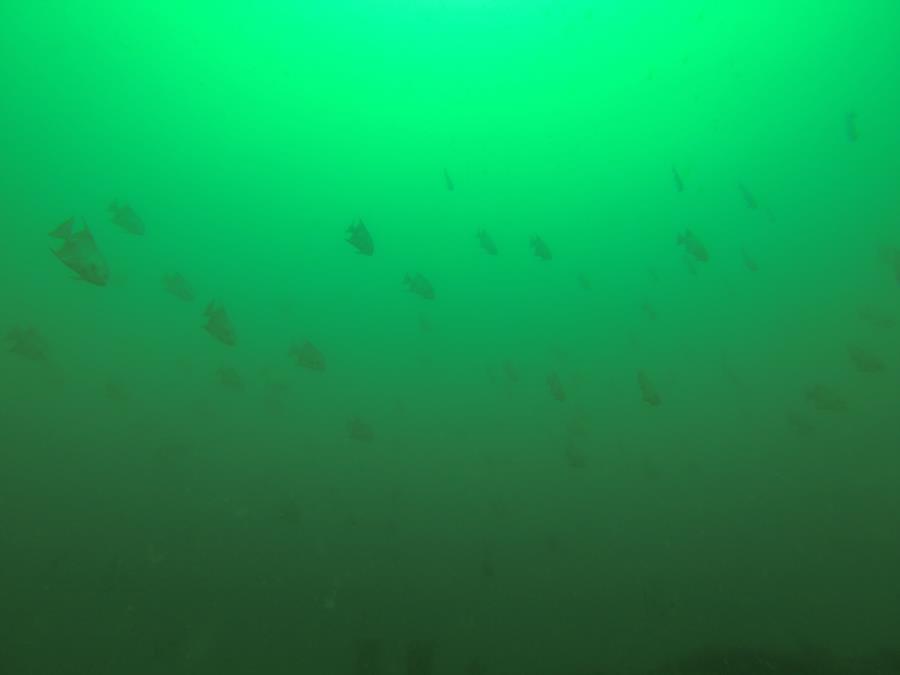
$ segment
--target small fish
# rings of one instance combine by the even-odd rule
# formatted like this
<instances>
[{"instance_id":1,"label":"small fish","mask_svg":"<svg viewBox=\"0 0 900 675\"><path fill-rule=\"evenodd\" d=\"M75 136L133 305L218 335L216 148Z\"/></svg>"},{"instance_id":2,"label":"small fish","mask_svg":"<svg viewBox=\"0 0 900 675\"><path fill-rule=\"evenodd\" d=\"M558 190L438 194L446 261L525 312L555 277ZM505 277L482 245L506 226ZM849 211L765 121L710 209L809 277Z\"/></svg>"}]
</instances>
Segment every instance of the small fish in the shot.
<instances>
[{"instance_id":1,"label":"small fish","mask_svg":"<svg viewBox=\"0 0 900 675\"><path fill-rule=\"evenodd\" d=\"M858 371L865 374L878 374L884 372L886 368L884 361L877 355L861 346L857 344L848 344L847 349L848 355L854 368Z\"/></svg>"},{"instance_id":2,"label":"small fish","mask_svg":"<svg viewBox=\"0 0 900 675\"><path fill-rule=\"evenodd\" d=\"M858 117L856 112L851 111L846 113L844 117L844 127L847 138L851 143L857 142L859 138L857 121Z\"/></svg>"},{"instance_id":3,"label":"small fish","mask_svg":"<svg viewBox=\"0 0 900 675\"><path fill-rule=\"evenodd\" d=\"M204 313L207 318L205 329L211 336L226 346L234 346L236 343L236 336L229 317L224 307L218 303L212 300L207 307Z\"/></svg>"},{"instance_id":4,"label":"small fish","mask_svg":"<svg viewBox=\"0 0 900 675\"><path fill-rule=\"evenodd\" d=\"M545 261L550 261L553 256L548 246L540 236L533 236L530 241L531 246L535 255L539 258Z\"/></svg>"},{"instance_id":5,"label":"small fish","mask_svg":"<svg viewBox=\"0 0 900 675\"><path fill-rule=\"evenodd\" d=\"M895 279L899 285L900 283L900 248L891 248L888 254L888 265L892 268Z\"/></svg>"},{"instance_id":6,"label":"small fish","mask_svg":"<svg viewBox=\"0 0 900 675\"><path fill-rule=\"evenodd\" d=\"M362 443L371 443L374 439L374 433L370 424L357 415L351 418L348 423L348 431L350 438Z\"/></svg>"},{"instance_id":7,"label":"small fish","mask_svg":"<svg viewBox=\"0 0 900 675\"><path fill-rule=\"evenodd\" d=\"M371 236L369 232L361 218L357 218L347 229L347 242L356 248L359 253L368 256L372 256L374 252L374 244Z\"/></svg>"},{"instance_id":8,"label":"small fish","mask_svg":"<svg viewBox=\"0 0 900 675\"><path fill-rule=\"evenodd\" d=\"M6 338L10 345L9 351L25 359L32 361L46 361L48 357L48 351L46 343L40 332L35 327L17 327L13 328L7 333Z\"/></svg>"},{"instance_id":9,"label":"small fish","mask_svg":"<svg viewBox=\"0 0 900 675\"><path fill-rule=\"evenodd\" d=\"M221 387L235 391L242 391L244 388L244 382L239 372L234 368L227 366L223 366L218 369L216 375Z\"/></svg>"},{"instance_id":10,"label":"small fish","mask_svg":"<svg viewBox=\"0 0 900 675\"><path fill-rule=\"evenodd\" d=\"M743 183L738 183L738 189L745 203L750 210L758 210L758 202L756 198L753 194Z\"/></svg>"},{"instance_id":11,"label":"small fish","mask_svg":"<svg viewBox=\"0 0 900 675\"><path fill-rule=\"evenodd\" d=\"M643 300L641 303L641 308L647 317L651 320L656 320L658 316L656 310L652 304L647 300Z\"/></svg>"},{"instance_id":12,"label":"small fish","mask_svg":"<svg viewBox=\"0 0 900 675\"><path fill-rule=\"evenodd\" d=\"M799 412L792 410L786 413L786 421L789 427L802 436L810 436L816 432L815 427L809 419Z\"/></svg>"},{"instance_id":13,"label":"small fish","mask_svg":"<svg viewBox=\"0 0 900 675\"><path fill-rule=\"evenodd\" d=\"M758 265L755 259L748 253L746 249L742 247L741 250L742 261L746 269L751 272L758 272Z\"/></svg>"},{"instance_id":14,"label":"small fish","mask_svg":"<svg viewBox=\"0 0 900 675\"><path fill-rule=\"evenodd\" d=\"M70 218L51 231L50 236L64 241L58 249L51 249L55 256L65 265L77 274L80 279L98 286L106 286L109 280L109 268L98 247L86 223L83 223L82 229L78 232L74 232L74 219Z\"/></svg>"},{"instance_id":15,"label":"small fish","mask_svg":"<svg viewBox=\"0 0 900 675\"><path fill-rule=\"evenodd\" d=\"M579 443L576 439L568 438L565 443L564 454L567 463L570 468L575 470L584 469L587 465L587 457L583 445Z\"/></svg>"},{"instance_id":16,"label":"small fish","mask_svg":"<svg viewBox=\"0 0 900 675\"><path fill-rule=\"evenodd\" d=\"M684 191L685 187L683 180L677 168L673 164L672 169L672 174L675 185L676 191L680 193Z\"/></svg>"},{"instance_id":17,"label":"small fish","mask_svg":"<svg viewBox=\"0 0 900 675\"><path fill-rule=\"evenodd\" d=\"M170 273L163 276L163 286L166 291L175 297L185 302L192 302L194 298L193 290L187 280L179 273Z\"/></svg>"},{"instance_id":18,"label":"small fish","mask_svg":"<svg viewBox=\"0 0 900 675\"><path fill-rule=\"evenodd\" d=\"M112 222L124 230L135 235L143 235L145 231L144 223L131 206L126 204L120 205L114 200L109 206Z\"/></svg>"},{"instance_id":19,"label":"small fish","mask_svg":"<svg viewBox=\"0 0 900 675\"><path fill-rule=\"evenodd\" d=\"M546 383L553 399L557 401L562 402L566 400L567 396L561 380L557 373L554 372L549 374L546 379Z\"/></svg>"},{"instance_id":20,"label":"small fish","mask_svg":"<svg viewBox=\"0 0 900 675\"><path fill-rule=\"evenodd\" d=\"M503 364L502 368L507 380L511 383L514 384L518 383L520 379L520 374L516 365L511 360L506 360Z\"/></svg>"},{"instance_id":21,"label":"small fish","mask_svg":"<svg viewBox=\"0 0 900 675\"><path fill-rule=\"evenodd\" d=\"M446 187L448 191L454 191L455 187L452 179L447 169L445 167L443 170L443 175Z\"/></svg>"},{"instance_id":22,"label":"small fish","mask_svg":"<svg viewBox=\"0 0 900 675\"><path fill-rule=\"evenodd\" d=\"M578 284L583 290L588 292L592 291L592 283L589 277L583 272L579 272L576 276L576 280Z\"/></svg>"},{"instance_id":23,"label":"small fish","mask_svg":"<svg viewBox=\"0 0 900 675\"><path fill-rule=\"evenodd\" d=\"M826 385L820 384L815 384L808 388L805 393L806 399L809 404L817 410L825 412L838 413L846 411L848 406L842 396Z\"/></svg>"},{"instance_id":24,"label":"small fish","mask_svg":"<svg viewBox=\"0 0 900 675\"><path fill-rule=\"evenodd\" d=\"M104 385L104 392L107 398L117 404L126 404L130 401L131 397L129 389L120 380L112 379L108 379Z\"/></svg>"},{"instance_id":25,"label":"small fish","mask_svg":"<svg viewBox=\"0 0 900 675\"><path fill-rule=\"evenodd\" d=\"M870 305L866 305L859 308L857 314L860 319L874 328L881 330L888 330L894 327L896 322L893 316L881 309Z\"/></svg>"},{"instance_id":26,"label":"small fish","mask_svg":"<svg viewBox=\"0 0 900 675\"><path fill-rule=\"evenodd\" d=\"M429 300L435 299L435 293L432 285L428 279L418 272L414 274L406 274L404 278L404 283L412 293L419 296L424 299Z\"/></svg>"},{"instance_id":27,"label":"small fish","mask_svg":"<svg viewBox=\"0 0 900 675\"><path fill-rule=\"evenodd\" d=\"M709 258L708 252L705 246L695 234L689 228L683 233L678 235L677 241L678 245L683 246L688 254L696 260L700 262L708 262Z\"/></svg>"},{"instance_id":28,"label":"small fish","mask_svg":"<svg viewBox=\"0 0 900 675\"><path fill-rule=\"evenodd\" d=\"M494 256L498 255L498 250L492 238L484 229L480 229L477 234L482 249L489 255Z\"/></svg>"},{"instance_id":29,"label":"small fish","mask_svg":"<svg viewBox=\"0 0 900 675\"><path fill-rule=\"evenodd\" d=\"M300 344L296 344L291 348L290 353L294 358L299 366L312 371L322 372L326 370L326 363L323 353L314 345L307 340Z\"/></svg>"},{"instance_id":30,"label":"small fish","mask_svg":"<svg viewBox=\"0 0 900 675\"><path fill-rule=\"evenodd\" d=\"M428 316L420 313L418 316L418 320L419 328L422 333L428 333L432 332L433 328L432 322Z\"/></svg>"},{"instance_id":31,"label":"small fish","mask_svg":"<svg viewBox=\"0 0 900 675\"><path fill-rule=\"evenodd\" d=\"M661 405L662 400L655 386L645 371L641 370L637 374L638 383L643 401L649 405L655 407Z\"/></svg>"}]
</instances>

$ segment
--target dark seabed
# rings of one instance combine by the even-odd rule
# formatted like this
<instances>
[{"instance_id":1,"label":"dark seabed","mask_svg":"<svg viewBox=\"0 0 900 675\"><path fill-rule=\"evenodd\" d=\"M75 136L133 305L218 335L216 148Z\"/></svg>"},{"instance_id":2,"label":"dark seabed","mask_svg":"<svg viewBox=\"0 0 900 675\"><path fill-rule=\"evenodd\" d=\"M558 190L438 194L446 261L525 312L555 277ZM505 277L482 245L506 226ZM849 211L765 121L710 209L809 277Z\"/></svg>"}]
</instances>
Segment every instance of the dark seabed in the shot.
<instances>
[{"instance_id":1,"label":"dark seabed","mask_svg":"<svg viewBox=\"0 0 900 675\"><path fill-rule=\"evenodd\" d=\"M713 2L709 0L318 0L229 3L78 2L0 4L0 675L287 675L900 675L900 4L891 0Z\"/></svg>"}]
</instances>

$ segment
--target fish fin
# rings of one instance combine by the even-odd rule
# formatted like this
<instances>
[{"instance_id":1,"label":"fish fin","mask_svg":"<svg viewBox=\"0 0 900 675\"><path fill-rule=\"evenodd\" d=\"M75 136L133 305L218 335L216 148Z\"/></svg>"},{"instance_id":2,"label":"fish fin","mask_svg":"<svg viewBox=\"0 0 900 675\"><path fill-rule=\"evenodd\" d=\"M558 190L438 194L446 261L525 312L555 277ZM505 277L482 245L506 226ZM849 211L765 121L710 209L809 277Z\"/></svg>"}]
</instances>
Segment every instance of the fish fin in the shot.
<instances>
[{"instance_id":1,"label":"fish fin","mask_svg":"<svg viewBox=\"0 0 900 675\"><path fill-rule=\"evenodd\" d=\"M72 231L74 223L74 217L71 217L63 222L50 232L50 236L61 239L69 239L72 235Z\"/></svg>"}]
</instances>

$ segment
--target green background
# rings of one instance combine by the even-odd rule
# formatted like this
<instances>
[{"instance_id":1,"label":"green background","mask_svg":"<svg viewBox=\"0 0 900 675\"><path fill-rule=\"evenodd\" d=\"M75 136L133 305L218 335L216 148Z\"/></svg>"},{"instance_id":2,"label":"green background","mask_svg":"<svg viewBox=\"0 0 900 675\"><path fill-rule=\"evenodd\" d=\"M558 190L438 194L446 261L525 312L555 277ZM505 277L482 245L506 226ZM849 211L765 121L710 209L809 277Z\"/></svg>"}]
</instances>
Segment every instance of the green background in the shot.
<instances>
[{"instance_id":1,"label":"green background","mask_svg":"<svg viewBox=\"0 0 900 675\"><path fill-rule=\"evenodd\" d=\"M900 326L874 325L860 314L900 319L900 286L888 259L900 242L900 6L888 0L846 1L311 0L258 3L98 2L0 2L0 331L33 325L47 341L46 362L0 352L0 673L428 673L405 669L407 644L435 644L435 672L536 673L641 672L695 648L731 644L855 654L895 645L900 631ZM50 254L49 230L71 215L86 218L112 271L107 288L81 283ZM204 332L203 308L213 299L227 307L239 339L232 349ZM133 205L148 227L141 238L112 225L106 208L114 198ZM303 371L289 357L290 344L305 339L323 350L327 372ZM361 216L375 239L375 256L360 256L344 240L344 229ZM689 227L708 247L710 261L691 265L675 239ZM186 275L197 296L189 305L164 292L161 278L174 270ZM805 393L819 384L847 400L842 414L817 410ZM847 355L856 344L884 359L885 373L861 374ZM402 276L417 271L433 282L437 297L431 303L407 292ZM359 639L380 643L384 666L354 667ZM637 372L650 376L663 401L653 408L641 399ZM370 444L349 437L347 422L358 414L374 429ZM216 378L220 366L240 372L245 390L226 390ZM554 252L550 263L533 256L528 240L539 234ZM480 227L491 233L501 253L488 257L475 238ZM545 378L558 373L567 400L554 400ZM844 117L857 113L859 140L848 139ZM760 207L748 209L737 186L751 189ZM742 263L742 249L759 263L755 274Z\"/></svg>"}]
</instances>

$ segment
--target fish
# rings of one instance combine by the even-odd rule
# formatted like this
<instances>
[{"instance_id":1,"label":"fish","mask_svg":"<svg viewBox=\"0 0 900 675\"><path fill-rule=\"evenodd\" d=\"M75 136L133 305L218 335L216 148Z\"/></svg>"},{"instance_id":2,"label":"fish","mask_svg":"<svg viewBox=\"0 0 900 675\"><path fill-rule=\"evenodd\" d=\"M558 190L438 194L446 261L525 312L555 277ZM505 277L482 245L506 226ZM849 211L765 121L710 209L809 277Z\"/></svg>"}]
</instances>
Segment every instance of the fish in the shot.
<instances>
[{"instance_id":1,"label":"fish","mask_svg":"<svg viewBox=\"0 0 900 675\"><path fill-rule=\"evenodd\" d=\"M435 292L432 285L429 280L420 273L411 274L407 273L404 278L403 282L413 294L417 295L426 300L431 300L435 299Z\"/></svg>"},{"instance_id":2,"label":"fish","mask_svg":"<svg viewBox=\"0 0 900 675\"><path fill-rule=\"evenodd\" d=\"M546 379L546 383L552 398L557 401L564 402L567 398L566 392L564 388L561 380L558 374L554 372L549 374Z\"/></svg>"},{"instance_id":3,"label":"fish","mask_svg":"<svg viewBox=\"0 0 900 675\"><path fill-rule=\"evenodd\" d=\"M9 330L6 336L9 346L9 351L24 359L37 362L48 360L48 350L46 342L40 332L36 328L29 326L25 327L15 327Z\"/></svg>"},{"instance_id":4,"label":"fish","mask_svg":"<svg viewBox=\"0 0 900 675\"><path fill-rule=\"evenodd\" d=\"M81 231L74 232L74 218L69 218L50 232L50 236L62 240L62 244L57 248L51 250L60 261L78 275L79 279L97 286L106 286L109 280L109 268L87 224L83 222Z\"/></svg>"},{"instance_id":5,"label":"fish","mask_svg":"<svg viewBox=\"0 0 900 675\"><path fill-rule=\"evenodd\" d=\"M553 256L548 246L540 236L534 236L529 240L535 256L545 261L550 261Z\"/></svg>"},{"instance_id":6,"label":"fish","mask_svg":"<svg viewBox=\"0 0 900 675\"><path fill-rule=\"evenodd\" d=\"M480 229L477 233L480 245L485 252L489 255L494 256L498 255L498 250L492 238L484 229Z\"/></svg>"},{"instance_id":7,"label":"fish","mask_svg":"<svg viewBox=\"0 0 900 675\"><path fill-rule=\"evenodd\" d=\"M124 230L135 235L143 235L145 232L145 227L142 220L130 205L124 204L120 205L117 201L113 201L109 206L112 222Z\"/></svg>"},{"instance_id":8,"label":"fish","mask_svg":"<svg viewBox=\"0 0 900 675\"><path fill-rule=\"evenodd\" d=\"M844 128L847 139L852 143L858 142L859 137L857 121L858 117L856 112L851 111L844 114Z\"/></svg>"},{"instance_id":9,"label":"fish","mask_svg":"<svg viewBox=\"0 0 900 675\"><path fill-rule=\"evenodd\" d=\"M370 256L374 255L374 244L370 233L361 218L357 218L347 229L347 242L357 249L360 254Z\"/></svg>"},{"instance_id":10,"label":"fish","mask_svg":"<svg viewBox=\"0 0 900 675\"><path fill-rule=\"evenodd\" d=\"M568 438L565 443L564 454L566 462L571 469L584 469L587 465L587 458L585 450L582 444L576 439Z\"/></svg>"},{"instance_id":11,"label":"fish","mask_svg":"<svg viewBox=\"0 0 900 675\"><path fill-rule=\"evenodd\" d=\"M455 188L454 183L447 169L445 167L443 170L443 175L446 187L448 191L454 191Z\"/></svg>"},{"instance_id":12,"label":"fish","mask_svg":"<svg viewBox=\"0 0 900 675\"><path fill-rule=\"evenodd\" d=\"M294 358L298 366L302 367L308 370L319 372L324 372L327 368L325 359L323 353L312 343L308 339L303 342L296 344L291 348L290 353Z\"/></svg>"},{"instance_id":13,"label":"fish","mask_svg":"<svg viewBox=\"0 0 900 675\"><path fill-rule=\"evenodd\" d=\"M589 277L583 272L576 273L576 280L580 287L585 291L589 292L593 289L592 283Z\"/></svg>"},{"instance_id":14,"label":"fish","mask_svg":"<svg viewBox=\"0 0 900 675\"><path fill-rule=\"evenodd\" d=\"M205 329L211 336L226 346L235 346L236 342L236 335L228 315L224 307L215 301L211 301L207 307L204 313L207 318Z\"/></svg>"},{"instance_id":15,"label":"fish","mask_svg":"<svg viewBox=\"0 0 900 675\"><path fill-rule=\"evenodd\" d=\"M894 327L895 323L895 318L885 311L877 307L869 305L865 305L858 308L857 313L860 319L874 328L881 330L888 330Z\"/></svg>"},{"instance_id":16,"label":"fish","mask_svg":"<svg viewBox=\"0 0 900 675\"><path fill-rule=\"evenodd\" d=\"M109 400L117 404L126 404L130 401L131 397L130 391L124 383L117 379L109 379L104 383L103 392Z\"/></svg>"},{"instance_id":17,"label":"fish","mask_svg":"<svg viewBox=\"0 0 900 675\"><path fill-rule=\"evenodd\" d=\"M895 279L899 285L900 283L900 248L893 247L888 253L888 265L892 268Z\"/></svg>"},{"instance_id":18,"label":"fish","mask_svg":"<svg viewBox=\"0 0 900 675\"><path fill-rule=\"evenodd\" d=\"M511 360L504 360L502 367L505 377L510 383L515 384L519 382L520 378L520 374L516 365Z\"/></svg>"},{"instance_id":19,"label":"fish","mask_svg":"<svg viewBox=\"0 0 900 675\"><path fill-rule=\"evenodd\" d=\"M166 291L175 297L185 302L192 302L194 298L193 290L187 280L178 272L163 275L163 286Z\"/></svg>"},{"instance_id":20,"label":"fish","mask_svg":"<svg viewBox=\"0 0 900 675\"><path fill-rule=\"evenodd\" d=\"M755 259L748 253L746 249L742 247L741 250L742 261L746 269L751 272L758 272L758 265Z\"/></svg>"},{"instance_id":21,"label":"fish","mask_svg":"<svg viewBox=\"0 0 900 675\"><path fill-rule=\"evenodd\" d=\"M808 403L814 408L819 411L825 412L838 413L846 411L848 407L846 402L842 396L826 385L822 384L814 384L806 389L805 396Z\"/></svg>"},{"instance_id":22,"label":"fish","mask_svg":"<svg viewBox=\"0 0 900 675\"><path fill-rule=\"evenodd\" d=\"M685 187L683 180L677 168L674 165L671 167L673 179L675 184L676 191L680 193L684 191Z\"/></svg>"},{"instance_id":23,"label":"fish","mask_svg":"<svg viewBox=\"0 0 900 675\"><path fill-rule=\"evenodd\" d=\"M244 388L244 383L243 379L238 371L232 367L226 366L221 366L217 371L216 375L221 387L235 391L242 391Z\"/></svg>"},{"instance_id":24,"label":"fish","mask_svg":"<svg viewBox=\"0 0 900 675\"><path fill-rule=\"evenodd\" d=\"M655 386L645 371L639 370L637 374L638 383L643 401L649 405L655 407L661 405L662 400Z\"/></svg>"},{"instance_id":25,"label":"fish","mask_svg":"<svg viewBox=\"0 0 900 675\"><path fill-rule=\"evenodd\" d=\"M689 228L682 233L678 235L677 244L684 247L686 252L693 258L699 262L708 262L709 258L708 252L705 246L697 236Z\"/></svg>"},{"instance_id":26,"label":"fish","mask_svg":"<svg viewBox=\"0 0 900 675\"><path fill-rule=\"evenodd\" d=\"M641 308L647 317L651 320L656 320L658 316L655 307L646 299L641 302Z\"/></svg>"},{"instance_id":27,"label":"fish","mask_svg":"<svg viewBox=\"0 0 900 675\"><path fill-rule=\"evenodd\" d=\"M786 413L786 421L788 425L793 431L802 436L809 436L815 433L816 429L810 420L806 416L799 412L794 410L791 410Z\"/></svg>"},{"instance_id":28,"label":"fish","mask_svg":"<svg viewBox=\"0 0 900 675\"><path fill-rule=\"evenodd\" d=\"M351 439L363 443L371 443L374 439L374 433L370 424L357 415L351 418L348 422L348 433Z\"/></svg>"},{"instance_id":29,"label":"fish","mask_svg":"<svg viewBox=\"0 0 900 675\"><path fill-rule=\"evenodd\" d=\"M857 371L866 374L878 374L886 371L886 366L883 360L877 355L860 345L851 343L847 345L847 352L852 364Z\"/></svg>"},{"instance_id":30,"label":"fish","mask_svg":"<svg viewBox=\"0 0 900 675\"><path fill-rule=\"evenodd\" d=\"M758 210L758 202L754 194L742 183L738 183L738 190L745 203L750 210Z\"/></svg>"}]
</instances>

